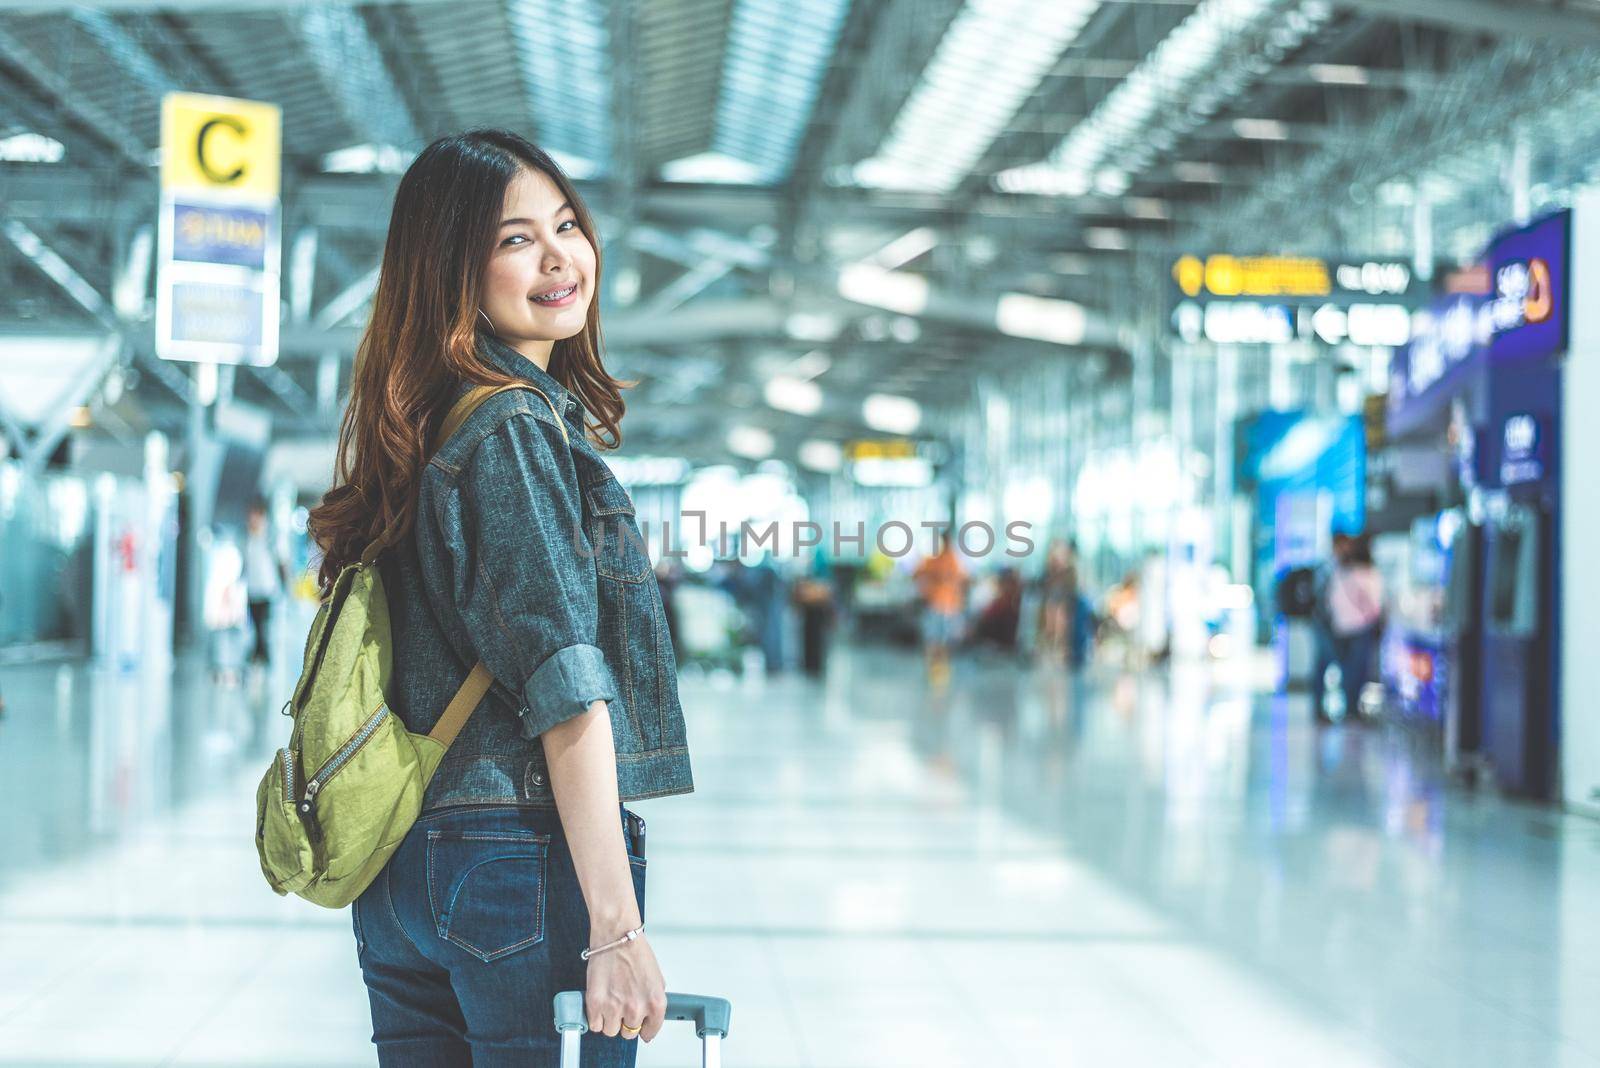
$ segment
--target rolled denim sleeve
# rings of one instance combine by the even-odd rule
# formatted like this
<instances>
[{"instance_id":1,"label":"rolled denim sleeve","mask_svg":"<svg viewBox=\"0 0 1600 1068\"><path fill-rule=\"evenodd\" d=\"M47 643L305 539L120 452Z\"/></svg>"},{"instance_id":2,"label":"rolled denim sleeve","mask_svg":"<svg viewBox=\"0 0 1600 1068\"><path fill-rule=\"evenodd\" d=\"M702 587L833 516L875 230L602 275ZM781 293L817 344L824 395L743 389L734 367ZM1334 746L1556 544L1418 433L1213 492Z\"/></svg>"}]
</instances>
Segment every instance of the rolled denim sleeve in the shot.
<instances>
[{"instance_id":1,"label":"rolled denim sleeve","mask_svg":"<svg viewBox=\"0 0 1600 1068\"><path fill-rule=\"evenodd\" d=\"M583 527L580 490L572 457L558 429L525 412L511 416L477 446L458 478L455 492L439 495L437 521L449 567L450 591L440 591L452 600L478 656L495 678L523 696L522 734L529 739L586 710L596 700L616 700L614 677L598 644L598 593L594 551Z\"/></svg>"}]
</instances>

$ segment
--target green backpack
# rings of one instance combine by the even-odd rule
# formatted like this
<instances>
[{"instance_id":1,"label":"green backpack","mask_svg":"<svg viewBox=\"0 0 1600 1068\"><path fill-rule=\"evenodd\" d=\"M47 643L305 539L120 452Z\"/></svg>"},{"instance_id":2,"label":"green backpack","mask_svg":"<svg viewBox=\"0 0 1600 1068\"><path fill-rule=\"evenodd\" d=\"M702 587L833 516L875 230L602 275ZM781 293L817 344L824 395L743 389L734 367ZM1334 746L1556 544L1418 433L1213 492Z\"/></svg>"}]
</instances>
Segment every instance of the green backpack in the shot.
<instances>
[{"instance_id":1,"label":"green backpack","mask_svg":"<svg viewBox=\"0 0 1600 1068\"><path fill-rule=\"evenodd\" d=\"M308 636L303 669L288 706L295 720L287 746L278 750L257 791L256 844L262 872L277 894L295 893L323 907L342 908L358 897L379 873L420 813L425 789L448 748L490 686L492 676L481 662L475 665L433 729L425 735L408 732L384 698L393 667L389 615L377 559L399 533L391 528L368 546L358 562L345 566L320 606ZM524 387L550 399L532 385L477 386L453 406L436 441L442 446L480 404L496 393ZM556 416L565 437L565 421Z\"/></svg>"}]
</instances>

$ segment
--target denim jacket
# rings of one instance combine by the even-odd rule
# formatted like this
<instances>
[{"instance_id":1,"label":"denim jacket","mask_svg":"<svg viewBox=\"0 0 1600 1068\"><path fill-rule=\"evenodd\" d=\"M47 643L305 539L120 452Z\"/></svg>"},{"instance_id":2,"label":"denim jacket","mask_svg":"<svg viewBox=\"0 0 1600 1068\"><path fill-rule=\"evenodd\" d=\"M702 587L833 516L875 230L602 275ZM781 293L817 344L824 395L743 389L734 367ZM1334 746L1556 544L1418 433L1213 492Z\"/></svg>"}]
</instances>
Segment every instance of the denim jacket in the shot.
<instances>
[{"instance_id":1,"label":"denim jacket","mask_svg":"<svg viewBox=\"0 0 1600 1068\"><path fill-rule=\"evenodd\" d=\"M474 663L482 659L495 681L446 755L427 790L423 810L479 802L554 804L540 734L602 699L608 702L621 802L688 792L693 788L674 654L657 581L636 523L632 500L582 430L582 407L564 386L499 339L480 335L480 351L496 367L538 386L567 422L567 442L546 400L525 389L501 393L482 403L422 472L414 530L380 558L395 654L389 692L392 709L413 733L430 730Z\"/></svg>"}]
</instances>

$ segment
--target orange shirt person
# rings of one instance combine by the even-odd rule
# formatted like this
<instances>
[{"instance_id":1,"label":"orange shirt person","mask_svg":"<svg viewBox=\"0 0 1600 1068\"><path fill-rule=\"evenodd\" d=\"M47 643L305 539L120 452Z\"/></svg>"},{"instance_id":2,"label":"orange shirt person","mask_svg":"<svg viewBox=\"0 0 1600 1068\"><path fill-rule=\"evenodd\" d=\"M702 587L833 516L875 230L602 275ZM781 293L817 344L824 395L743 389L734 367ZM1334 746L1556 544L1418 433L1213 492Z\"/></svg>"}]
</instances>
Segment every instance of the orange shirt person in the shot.
<instances>
[{"instance_id":1,"label":"orange shirt person","mask_svg":"<svg viewBox=\"0 0 1600 1068\"><path fill-rule=\"evenodd\" d=\"M944 538L938 553L921 561L912 573L925 602L923 638L930 653L941 654L956 641L967 580L966 570L954 550L949 539Z\"/></svg>"}]
</instances>

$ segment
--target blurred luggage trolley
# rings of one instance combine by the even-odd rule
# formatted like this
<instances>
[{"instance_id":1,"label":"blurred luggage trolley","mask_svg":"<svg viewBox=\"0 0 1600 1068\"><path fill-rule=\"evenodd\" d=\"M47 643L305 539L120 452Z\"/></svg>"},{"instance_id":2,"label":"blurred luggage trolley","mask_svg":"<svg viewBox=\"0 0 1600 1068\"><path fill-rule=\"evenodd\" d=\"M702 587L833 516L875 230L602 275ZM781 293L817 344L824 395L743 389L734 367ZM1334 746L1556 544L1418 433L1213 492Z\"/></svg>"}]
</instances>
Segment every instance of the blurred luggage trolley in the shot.
<instances>
[{"instance_id":1,"label":"blurred luggage trolley","mask_svg":"<svg viewBox=\"0 0 1600 1068\"><path fill-rule=\"evenodd\" d=\"M721 1068L721 1042L728 1034L731 1012L731 1002L722 998L668 992L665 1020L686 1020L694 1022L697 1034L703 1041L702 1068ZM554 997L555 1024L561 1036L561 1068L578 1068L581 1036L588 1030L581 991L565 991Z\"/></svg>"}]
</instances>

